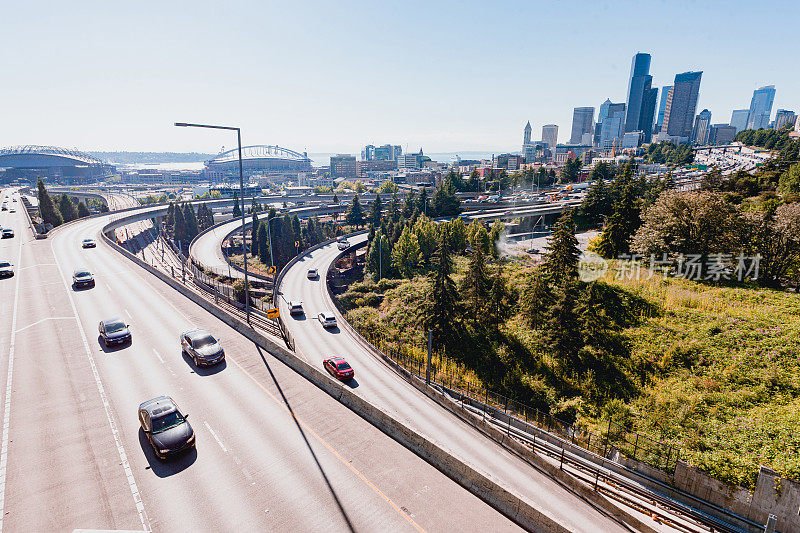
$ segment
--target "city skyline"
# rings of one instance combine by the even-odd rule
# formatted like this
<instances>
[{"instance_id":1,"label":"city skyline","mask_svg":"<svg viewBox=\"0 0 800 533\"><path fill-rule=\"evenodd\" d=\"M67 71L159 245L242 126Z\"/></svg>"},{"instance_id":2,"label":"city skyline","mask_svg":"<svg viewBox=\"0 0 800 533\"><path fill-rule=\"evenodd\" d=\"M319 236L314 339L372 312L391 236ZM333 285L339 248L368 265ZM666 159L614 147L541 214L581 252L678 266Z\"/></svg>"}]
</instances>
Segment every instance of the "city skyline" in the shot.
<instances>
[{"instance_id":1,"label":"city skyline","mask_svg":"<svg viewBox=\"0 0 800 533\"><path fill-rule=\"evenodd\" d=\"M647 32L647 25L606 35L598 29L617 20L620 12L583 4L587 21L571 19L575 41L567 44L546 21L560 18L565 7L508 4L519 15L509 22L505 11L471 3L424 5L429 24L417 24L413 7L337 10L323 4L287 7L244 4L210 23L206 15L213 4L199 3L196 15L184 5L167 6L157 23L135 8L113 14L104 12L98 3L67 7L52 2L10 5L0 31L4 69L15 74L14 82L0 88L2 124L0 146L27 144L59 145L87 150L145 150L217 152L234 144L228 136L173 131L174 120L196 120L241 126L245 144L279 144L299 151L359 153L363 146L384 139L414 151L518 151L520 129L530 120L534 131L549 123L569 132L574 107L598 107L606 98L625 103L631 56L638 51L651 55L652 88L669 85L677 73L693 70L704 71L697 109L708 108L715 116L724 117L747 106L755 88L776 85L774 108L795 109L800 79L791 69L777 68L790 53L777 47L774 61L761 62L756 45L768 36L768 13L757 12L737 48L721 53L710 48L716 29L732 27L736 16L714 7L683 4L640 8L641 19L661 18L669 11L674 29L669 38ZM433 27L445 19L467 33L476 27L504 27L502 35L482 30L474 43L455 42ZM395 66L414 60L421 75L403 77ZM800 7L788 1L774 8L788 14L800 14ZM582 48L599 39L603 53L589 56ZM528 36L536 34L536 61L521 53L534 47ZM481 63L496 72L490 80L478 75ZM84 53L79 69L68 59ZM366 76L360 66L368 63L374 76ZM44 8L52 14L41 20L35 15Z\"/></svg>"}]
</instances>

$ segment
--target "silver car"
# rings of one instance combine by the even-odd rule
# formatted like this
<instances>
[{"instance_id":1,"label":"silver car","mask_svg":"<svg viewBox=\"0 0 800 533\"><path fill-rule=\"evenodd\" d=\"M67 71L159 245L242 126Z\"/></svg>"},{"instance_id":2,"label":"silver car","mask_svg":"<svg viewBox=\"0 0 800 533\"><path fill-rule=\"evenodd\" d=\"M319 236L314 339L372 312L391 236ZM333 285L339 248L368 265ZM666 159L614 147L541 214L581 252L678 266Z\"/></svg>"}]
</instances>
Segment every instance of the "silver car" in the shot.
<instances>
[{"instance_id":1,"label":"silver car","mask_svg":"<svg viewBox=\"0 0 800 533\"><path fill-rule=\"evenodd\" d=\"M215 338L203 329L196 329L183 332L180 336L180 339L183 353L191 357L196 366L207 366L216 364L222 362L226 356L220 343L220 339Z\"/></svg>"},{"instance_id":2,"label":"silver car","mask_svg":"<svg viewBox=\"0 0 800 533\"><path fill-rule=\"evenodd\" d=\"M335 315L330 311L324 311L318 314L318 319L324 328L331 328L337 326L337 321Z\"/></svg>"}]
</instances>

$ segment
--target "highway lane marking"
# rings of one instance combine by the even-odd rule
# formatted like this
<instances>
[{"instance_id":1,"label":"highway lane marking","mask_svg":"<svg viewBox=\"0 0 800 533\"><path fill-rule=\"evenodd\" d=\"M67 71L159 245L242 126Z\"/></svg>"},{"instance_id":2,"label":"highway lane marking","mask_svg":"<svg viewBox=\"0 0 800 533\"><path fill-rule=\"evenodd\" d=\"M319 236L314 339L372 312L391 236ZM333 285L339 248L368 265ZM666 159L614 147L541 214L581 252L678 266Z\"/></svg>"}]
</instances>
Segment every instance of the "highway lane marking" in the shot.
<instances>
[{"instance_id":1,"label":"highway lane marking","mask_svg":"<svg viewBox=\"0 0 800 533\"><path fill-rule=\"evenodd\" d=\"M75 302L64 274L59 264L58 269L68 296L78 327L87 357L89 361L96 384L117 449L121 462L142 526L145 531L151 531L149 522L134 475L129 463L126 452L120 438L119 431L114 415L111 411L111 407L86 335L85 329L80 321ZM51 239L51 251L55 259L56 255Z\"/></svg>"},{"instance_id":2,"label":"highway lane marking","mask_svg":"<svg viewBox=\"0 0 800 533\"><path fill-rule=\"evenodd\" d=\"M107 288L109 292L113 292L109 284L105 282L104 283Z\"/></svg>"},{"instance_id":3,"label":"highway lane marking","mask_svg":"<svg viewBox=\"0 0 800 533\"><path fill-rule=\"evenodd\" d=\"M57 264L53 263L43 263L41 264L37 264L31 265L21 268L17 269L19 270L23 270L31 268L34 268L42 266L58 266Z\"/></svg>"},{"instance_id":4,"label":"highway lane marking","mask_svg":"<svg viewBox=\"0 0 800 533\"><path fill-rule=\"evenodd\" d=\"M77 317L71 316L67 317L50 317L44 318L28 325L22 328L16 330L16 332L20 332L31 327L43 322L50 320L72 320Z\"/></svg>"},{"instance_id":5,"label":"highway lane marking","mask_svg":"<svg viewBox=\"0 0 800 533\"><path fill-rule=\"evenodd\" d=\"M124 310L127 315L131 320L132 318L132 317L128 310L126 309Z\"/></svg>"},{"instance_id":6,"label":"highway lane marking","mask_svg":"<svg viewBox=\"0 0 800 533\"><path fill-rule=\"evenodd\" d=\"M17 315L19 296L20 276L18 274L16 281L12 318L6 387L4 403L2 442L0 446L0 532L2 531L4 514L5 492L7 465L10 422L10 413L14 356L15 348ZM17 265L21 264L22 248L20 243Z\"/></svg>"},{"instance_id":7,"label":"highway lane marking","mask_svg":"<svg viewBox=\"0 0 800 533\"><path fill-rule=\"evenodd\" d=\"M159 353L155 348L151 349L153 350L159 360L162 364L166 364L164 360Z\"/></svg>"},{"instance_id":8,"label":"highway lane marking","mask_svg":"<svg viewBox=\"0 0 800 533\"><path fill-rule=\"evenodd\" d=\"M257 380L241 365L234 358L227 357L233 363L274 401L293 417L295 421L310 433L313 437L330 451L337 459L354 473L367 485L393 508L398 513L402 516L417 530L421 532L425 531L401 508L397 505L376 486L371 482L357 469L352 464L341 455L329 444L304 422L300 419L281 401L273 394L261 383Z\"/></svg>"},{"instance_id":9,"label":"highway lane marking","mask_svg":"<svg viewBox=\"0 0 800 533\"><path fill-rule=\"evenodd\" d=\"M207 421L203 421L205 426L214 438L223 451L223 452L227 453L228 451L227 449L218 436L211 427L208 423Z\"/></svg>"}]
</instances>

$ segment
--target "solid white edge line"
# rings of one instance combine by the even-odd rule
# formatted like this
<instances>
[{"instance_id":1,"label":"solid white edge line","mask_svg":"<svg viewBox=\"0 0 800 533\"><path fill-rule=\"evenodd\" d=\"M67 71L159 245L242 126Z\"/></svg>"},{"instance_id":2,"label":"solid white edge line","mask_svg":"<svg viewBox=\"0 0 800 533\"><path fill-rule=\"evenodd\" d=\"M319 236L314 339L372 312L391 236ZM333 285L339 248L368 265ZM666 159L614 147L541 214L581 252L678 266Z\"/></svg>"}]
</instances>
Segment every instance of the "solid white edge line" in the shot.
<instances>
[{"instance_id":1,"label":"solid white edge line","mask_svg":"<svg viewBox=\"0 0 800 533\"><path fill-rule=\"evenodd\" d=\"M17 272L12 318L8 363L6 387L4 403L2 442L0 449L0 533L3 527L5 495L9 434L13 368L15 345L16 329L20 279L20 274ZM21 263L22 245L20 242L17 265Z\"/></svg>"},{"instance_id":2,"label":"solid white edge line","mask_svg":"<svg viewBox=\"0 0 800 533\"><path fill-rule=\"evenodd\" d=\"M151 531L149 523L139 491L123 445L121 441L118 428L107 396L84 329L79 317L75 303L64 273L57 259L52 240L51 241L51 251L55 260L70 302L75 317L85 350L97 387L121 462L142 526L145 531Z\"/></svg>"}]
</instances>

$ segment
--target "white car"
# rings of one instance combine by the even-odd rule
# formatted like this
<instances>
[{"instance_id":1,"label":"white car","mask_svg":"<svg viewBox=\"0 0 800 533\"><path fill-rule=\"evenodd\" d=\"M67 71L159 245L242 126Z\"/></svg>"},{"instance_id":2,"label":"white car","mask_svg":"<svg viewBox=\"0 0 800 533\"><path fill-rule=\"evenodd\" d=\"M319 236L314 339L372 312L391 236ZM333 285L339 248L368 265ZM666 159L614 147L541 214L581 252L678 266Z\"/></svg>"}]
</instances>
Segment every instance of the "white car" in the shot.
<instances>
[{"instance_id":1,"label":"white car","mask_svg":"<svg viewBox=\"0 0 800 533\"><path fill-rule=\"evenodd\" d=\"M349 247L349 243L346 241L341 241L337 243L337 248L342 251L347 250Z\"/></svg>"},{"instance_id":2,"label":"white car","mask_svg":"<svg viewBox=\"0 0 800 533\"><path fill-rule=\"evenodd\" d=\"M92 248L96 247L96 242L91 238L87 238L82 240L82 247L85 248Z\"/></svg>"},{"instance_id":3,"label":"white car","mask_svg":"<svg viewBox=\"0 0 800 533\"><path fill-rule=\"evenodd\" d=\"M288 304L290 315L303 314L304 312L301 301L289 301Z\"/></svg>"},{"instance_id":4,"label":"white car","mask_svg":"<svg viewBox=\"0 0 800 533\"><path fill-rule=\"evenodd\" d=\"M312 269L308 269L307 274L307 278L310 279L315 279L319 276L318 271L317 269L313 268Z\"/></svg>"},{"instance_id":5,"label":"white car","mask_svg":"<svg viewBox=\"0 0 800 533\"><path fill-rule=\"evenodd\" d=\"M10 262L6 261L0 261L0 277L7 277L14 276L14 270L13 266Z\"/></svg>"},{"instance_id":6,"label":"white car","mask_svg":"<svg viewBox=\"0 0 800 533\"><path fill-rule=\"evenodd\" d=\"M8 238L13 238L14 236L14 230L11 228L3 228L2 231L2 237L3 239Z\"/></svg>"},{"instance_id":7,"label":"white car","mask_svg":"<svg viewBox=\"0 0 800 533\"><path fill-rule=\"evenodd\" d=\"M335 315L330 311L324 311L318 314L318 319L324 328L330 328L337 327L337 323Z\"/></svg>"}]
</instances>

